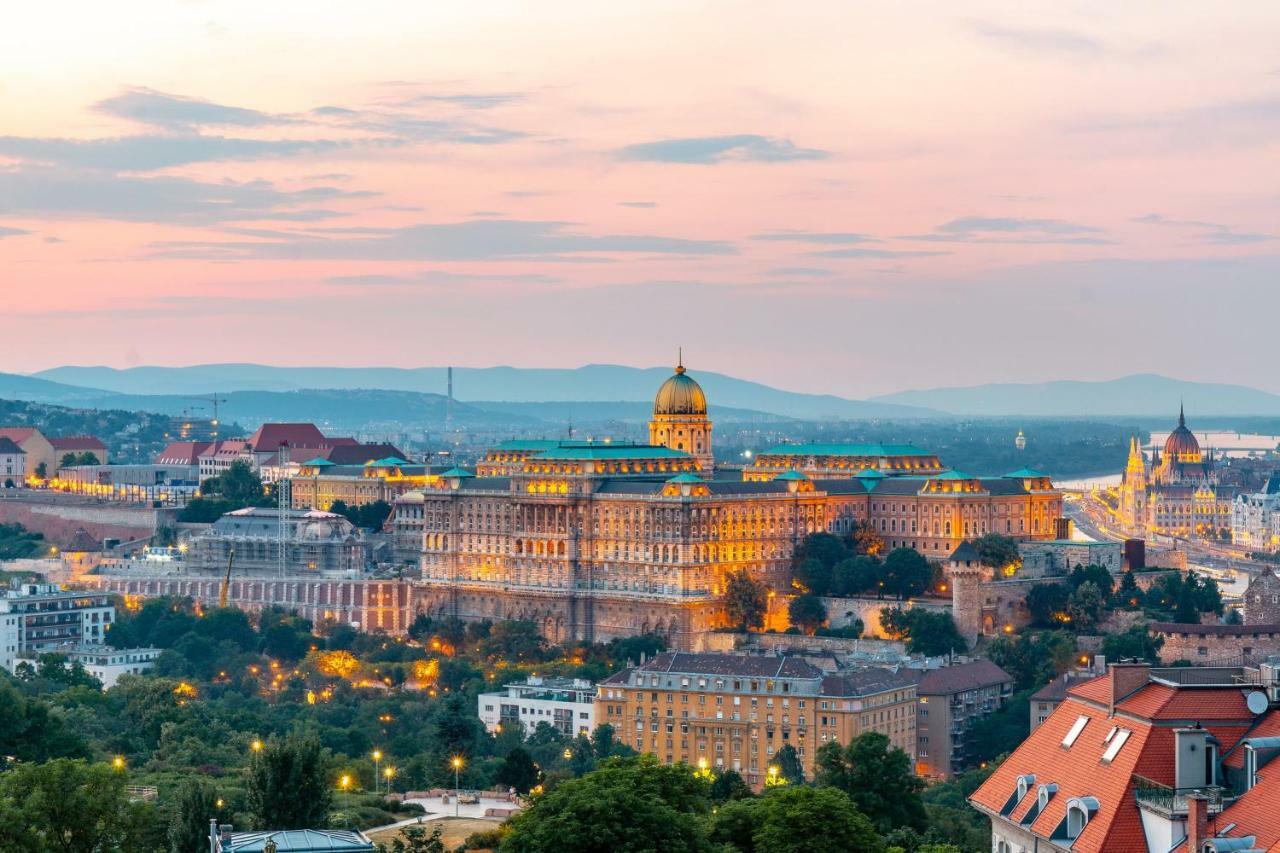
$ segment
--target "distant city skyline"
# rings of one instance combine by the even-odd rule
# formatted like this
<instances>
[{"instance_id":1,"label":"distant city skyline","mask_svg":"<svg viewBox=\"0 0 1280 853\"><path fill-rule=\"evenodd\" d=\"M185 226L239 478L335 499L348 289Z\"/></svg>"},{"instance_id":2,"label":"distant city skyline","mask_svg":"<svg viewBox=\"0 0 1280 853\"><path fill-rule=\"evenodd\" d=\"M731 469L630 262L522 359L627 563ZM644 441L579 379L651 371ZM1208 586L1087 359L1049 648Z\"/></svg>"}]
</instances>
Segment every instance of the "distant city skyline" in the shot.
<instances>
[{"instance_id":1,"label":"distant city skyline","mask_svg":"<svg viewBox=\"0 0 1280 853\"><path fill-rule=\"evenodd\" d=\"M0 34L0 262L9 320L0 371L29 372L66 364L177 365L233 361L284 365L573 367L593 363L669 365L682 344L691 371L717 371L787 389L859 398L908 389L1001 382L1108 379L1143 372L1280 391L1269 349L1280 310L1280 62L1274 53L1280 6L1238 3L1228 17L1210 5L1043 7L1007 3L781 4L680 3L426 4L277 4L136 1L122 7L15 7Z\"/></svg>"}]
</instances>

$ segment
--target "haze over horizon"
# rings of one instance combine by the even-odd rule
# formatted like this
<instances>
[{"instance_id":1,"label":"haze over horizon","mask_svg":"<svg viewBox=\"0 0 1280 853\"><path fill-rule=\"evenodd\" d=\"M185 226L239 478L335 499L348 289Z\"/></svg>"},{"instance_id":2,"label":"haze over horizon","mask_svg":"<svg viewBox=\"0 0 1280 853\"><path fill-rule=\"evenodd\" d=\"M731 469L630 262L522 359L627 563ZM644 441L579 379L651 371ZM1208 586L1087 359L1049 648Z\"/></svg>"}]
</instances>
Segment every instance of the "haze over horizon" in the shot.
<instances>
[{"instance_id":1,"label":"haze over horizon","mask_svg":"<svg viewBox=\"0 0 1280 853\"><path fill-rule=\"evenodd\" d=\"M1258 356L1280 310L1280 177L1280 64L1273 47L1280 6L1238 3L1229 18L1208 4L1170 3L1158 18L1137 7L1019 8L977 1L959 11L930 4L761 4L744 16L734 3L585 4L452 6L311 4L304 17L280 4L152 2L125 16L110 6L13 8L0 40L0 253L11 320L0 370L27 373L65 364L125 366L232 362L340 366L668 364L681 344L691 371L717 371L792 390L856 397L953 385L1107 379L1143 372L1280 391L1273 363Z\"/></svg>"}]
</instances>

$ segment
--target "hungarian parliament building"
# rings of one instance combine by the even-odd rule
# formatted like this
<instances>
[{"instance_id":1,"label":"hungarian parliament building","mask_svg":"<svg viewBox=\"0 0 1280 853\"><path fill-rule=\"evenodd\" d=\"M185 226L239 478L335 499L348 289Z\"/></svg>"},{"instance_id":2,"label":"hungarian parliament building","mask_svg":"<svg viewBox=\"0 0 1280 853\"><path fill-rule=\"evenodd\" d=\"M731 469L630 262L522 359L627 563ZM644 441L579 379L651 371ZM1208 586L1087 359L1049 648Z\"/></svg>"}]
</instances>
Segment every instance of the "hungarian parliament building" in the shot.
<instances>
[{"instance_id":1,"label":"hungarian parliament building","mask_svg":"<svg viewBox=\"0 0 1280 853\"><path fill-rule=\"evenodd\" d=\"M999 477L978 477L945 468L936 455L905 444L786 444L758 453L748 467L716 476L705 393L681 364L657 391L647 444L610 441L514 440L491 448L473 470L451 469L423 490L421 578L413 583L412 610L446 618L535 620L549 641L602 641L649 632L663 634L674 648L700 649L707 632L727 625L723 599L727 574L744 570L784 597L790 588L792 556L807 535L820 531L846 535L860 524L871 524L889 548L912 547L934 561L942 561L963 541L992 531L1022 539L1053 539L1063 500L1046 475L1025 469Z\"/></svg>"}]
</instances>

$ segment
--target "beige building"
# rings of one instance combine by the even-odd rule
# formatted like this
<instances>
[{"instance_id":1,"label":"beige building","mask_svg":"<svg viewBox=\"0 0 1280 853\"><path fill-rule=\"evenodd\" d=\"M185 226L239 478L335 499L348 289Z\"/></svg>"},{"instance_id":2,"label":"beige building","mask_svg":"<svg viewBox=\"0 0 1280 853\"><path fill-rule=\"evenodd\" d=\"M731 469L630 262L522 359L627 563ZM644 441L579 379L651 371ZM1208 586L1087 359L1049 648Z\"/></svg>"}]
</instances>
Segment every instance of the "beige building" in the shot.
<instances>
[{"instance_id":1,"label":"beige building","mask_svg":"<svg viewBox=\"0 0 1280 853\"><path fill-rule=\"evenodd\" d=\"M56 471L57 460L52 444L40 431L32 427L9 427L0 429L0 438L8 438L26 453L25 463L27 476L36 475L42 464L47 477L52 477Z\"/></svg>"},{"instance_id":2,"label":"beige building","mask_svg":"<svg viewBox=\"0 0 1280 853\"><path fill-rule=\"evenodd\" d=\"M909 752L915 743L915 677L909 672L874 668L830 674L797 657L730 654L699 654L664 652L644 664L621 671L597 685L595 723L612 725L620 741L670 764L682 762L698 767L737 770L754 789L762 788L781 748L792 745L808 779L813 778L815 753L826 742L845 744L867 730L885 734L893 745Z\"/></svg>"},{"instance_id":3,"label":"beige building","mask_svg":"<svg viewBox=\"0 0 1280 853\"><path fill-rule=\"evenodd\" d=\"M341 501L348 506L360 506L380 501L391 503L407 492L420 490L439 481L439 476L424 465L411 463L400 458L385 458L358 465L342 465L317 457L302 463L297 473L290 478L290 495L293 508L328 510L335 501Z\"/></svg>"}]
</instances>

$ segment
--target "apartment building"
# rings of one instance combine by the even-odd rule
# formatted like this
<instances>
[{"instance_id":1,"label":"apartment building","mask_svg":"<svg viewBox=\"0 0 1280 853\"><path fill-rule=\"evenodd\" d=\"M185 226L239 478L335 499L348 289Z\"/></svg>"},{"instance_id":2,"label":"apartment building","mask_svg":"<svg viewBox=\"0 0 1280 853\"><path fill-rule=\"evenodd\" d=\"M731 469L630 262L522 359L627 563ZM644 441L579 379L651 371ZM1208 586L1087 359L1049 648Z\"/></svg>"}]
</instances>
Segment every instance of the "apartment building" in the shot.
<instances>
[{"instance_id":1,"label":"apartment building","mask_svg":"<svg viewBox=\"0 0 1280 853\"><path fill-rule=\"evenodd\" d=\"M667 762L737 770L753 788L761 787L781 748L792 745L808 777L813 775L815 752L825 742L847 743L867 730L888 735L893 745L909 751L915 743L915 677L912 672L872 668L830 674L798 657L785 656L667 652L601 681L596 699L596 722L613 726L620 740L640 751L652 753Z\"/></svg>"},{"instance_id":2,"label":"apartment building","mask_svg":"<svg viewBox=\"0 0 1280 853\"><path fill-rule=\"evenodd\" d=\"M1012 677L988 659L977 660L931 670L917 671L916 771L919 776L934 779L949 779L972 766L969 751L969 729L978 720L997 711L1012 694Z\"/></svg>"},{"instance_id":3,"label":"apartment building","mask_svg":"<svg viewBox=\"0 0 1280 853\"><path fill-rule=\"evenodd\" d=\"M84 643L102 644L116 612L107 592L64 590L53 584L23 583L15 581L0 599L0 665L11 672L22 654L56 651L59 646Z\"/></svg>"},{"instance_id":4,"label":"apartment building","mask_svg":"<svg viewBox=\"0 0 1280 853\"><path fill-rule=\"evenodd\" d=\"M569 737L591 734L595 727L595 707L596 687L590 680L531 676L526 681L508 684L500 691L480 694L477 699L478 713L487 730L492 733L519 725L527 736L533 733L539 723L545 722Z\"/></svg>"}]
</instances>

